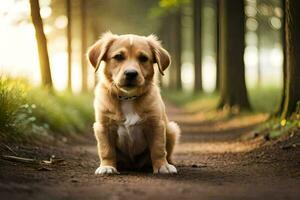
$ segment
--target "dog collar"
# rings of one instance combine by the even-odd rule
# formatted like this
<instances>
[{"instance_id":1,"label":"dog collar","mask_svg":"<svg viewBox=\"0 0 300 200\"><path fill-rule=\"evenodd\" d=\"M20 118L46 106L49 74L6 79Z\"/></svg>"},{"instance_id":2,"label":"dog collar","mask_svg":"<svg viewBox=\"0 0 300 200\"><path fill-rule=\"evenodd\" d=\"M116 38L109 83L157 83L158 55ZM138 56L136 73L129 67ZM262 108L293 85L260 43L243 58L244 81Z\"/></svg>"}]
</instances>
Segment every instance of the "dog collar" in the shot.
<instances>
[{"instance_id":1,"label":"dog collar","mask_svg":"<svg viewBox=\"0 0 300 200\"><path fill-rule=\"evenodd\" d=\"M128 101L137 99L138 96L129 96L131 97L123 96L118 96L118 99L122 101Z\"/></svg>"}]
</instances>

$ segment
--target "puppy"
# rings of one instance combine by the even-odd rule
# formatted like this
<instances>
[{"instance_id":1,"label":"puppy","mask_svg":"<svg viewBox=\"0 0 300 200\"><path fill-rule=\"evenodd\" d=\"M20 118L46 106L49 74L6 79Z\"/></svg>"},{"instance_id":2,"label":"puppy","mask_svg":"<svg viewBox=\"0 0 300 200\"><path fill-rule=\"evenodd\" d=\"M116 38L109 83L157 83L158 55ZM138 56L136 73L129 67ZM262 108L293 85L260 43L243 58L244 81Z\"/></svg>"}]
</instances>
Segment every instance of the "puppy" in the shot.
<instances>
[{"instance_id":1,"label":"puppy","mask_svg":"<svg viewBox=\"0 0 300 200\"><path fill-rule=\"evenodd\" d=\"M144 167L151 166L154 173L170 174L177 173L177 171L171 160L172 152L180 134L180 130L177 124L168 120L165 110L165 106L162 100L159 89L154 82L154 67L158 67L160 73L163 75L164 70L169 66L171 61L168 52L161 45L156 36L152 35L147 37L134 35L116 35L109 32L104 34L88 51L88 58L91 64L95 69L100 71L100 80L96 87L94 103L95 115L94 131L97 142L98 153L100 158L100 165L95 172L95 174L117 174L119 170L123 168L130 169L139 169ZM105 65L100 65L101 61L104 61Z\"/></svg>"}]
</instances>

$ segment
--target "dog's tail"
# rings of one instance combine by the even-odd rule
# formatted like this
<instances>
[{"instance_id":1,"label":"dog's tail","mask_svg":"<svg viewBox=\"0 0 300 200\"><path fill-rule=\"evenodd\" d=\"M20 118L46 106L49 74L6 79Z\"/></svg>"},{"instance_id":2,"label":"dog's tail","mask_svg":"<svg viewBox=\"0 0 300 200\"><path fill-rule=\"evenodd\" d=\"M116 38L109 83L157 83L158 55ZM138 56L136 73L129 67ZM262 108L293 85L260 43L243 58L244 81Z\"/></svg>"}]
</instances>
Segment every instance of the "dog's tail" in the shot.
<instances>
[{"instance_id":1,"label":"dog's tail","mask_svg":"<svg viewBox=\"0 0 300 200\"><path fill-rule=\"evenodd\" d=\"M167 161L172 164L172 154L175 146L178 142L180 137L181 132L180 128L176 122L171 121L171 122L168 123L166 129L166 143L167 157Z\"/></svg>"},{"instance_id":2,"label":"dog's tail","mask_svg":"<svg viewBox=\"0 0 300 200\"><path fill-rule=\"evenodd\" d=\"M181 135L181 130L179 126L176 122L172 121L171 120L168 124L167 129L167 133L171 134L174 140L174 143L178 143L179 139Z\"/></svg>"}]
</instances>

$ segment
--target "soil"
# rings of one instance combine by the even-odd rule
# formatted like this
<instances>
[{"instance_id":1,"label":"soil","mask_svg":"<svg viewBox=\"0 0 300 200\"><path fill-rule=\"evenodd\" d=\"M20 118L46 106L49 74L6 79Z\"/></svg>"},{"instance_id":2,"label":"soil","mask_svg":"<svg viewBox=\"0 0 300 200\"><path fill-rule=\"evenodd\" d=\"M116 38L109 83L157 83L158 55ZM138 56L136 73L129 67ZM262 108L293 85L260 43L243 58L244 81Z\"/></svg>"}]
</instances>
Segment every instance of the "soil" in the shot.
<instances>
[{"instance_id":1,"label":"soil","mask_svg":"<svg viewBox=\"0 0 300 200\"><path fill-rule=\"evenodd\" d=\"M87 135L69 138L57 138L51 141L28 144L0 143L0 152L2 156L15 156L34 159L38 161L49 161L45 163L35 162L19 162L2 157L0 161L0 198L12 200L19 199L40 199L44 200L51 199L147 199L249 199L300 199L300 132L295 132L273 141L265 141L263 137L255 137L255 127L266 119L265 115L259 114L219 120L207 120L203 113L188 113L173 106L168 106L168 111L170 118L177 121L183 130L181 141L177 146L174 158L178 171L178 175L154 175L150 172L139 172L129 171L123 172L119 175L107 176L95 176L94 172L99 163L96 151L96 144L91 130ZM51 156L53 163L49 162Z\"/></svg>"}]
</instances>

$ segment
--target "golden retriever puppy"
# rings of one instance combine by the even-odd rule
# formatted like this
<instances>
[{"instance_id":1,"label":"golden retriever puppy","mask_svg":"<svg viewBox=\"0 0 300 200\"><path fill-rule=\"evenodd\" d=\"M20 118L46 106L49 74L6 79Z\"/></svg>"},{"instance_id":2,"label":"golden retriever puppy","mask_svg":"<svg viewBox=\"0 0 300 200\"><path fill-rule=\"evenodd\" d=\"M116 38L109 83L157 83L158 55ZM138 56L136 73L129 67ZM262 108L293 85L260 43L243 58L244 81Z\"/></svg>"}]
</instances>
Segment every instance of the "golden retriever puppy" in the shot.
<instances>
[{"instance_id":1,"label":"golden retriever puppy","mask_svg":"<svg viewBox=\"0 0 300 200\"><path fill-rule=\"evenodd\" d=\"M180 133L180 130L177 124L169 121L165 112L165 106L162 100L159 89L155 84L153 79L154 75L154 68L157 65L161 75L170 64L170 57L167 51L163 49L160 43L155 36L151 35L147 37L134 35L116 35L109 32L104 34L88 51L88 58L91 64L95 69L100 71L100 79L95 91L94 107L95 111L94 133L98 143L98 152L100 159L100 165L95 172L97 174L117 174L119 170L123 168L130 169L139 169L150 165L155 173L169 174L178 173L171 160L172 152ZM103 60L105 65L99 66Z\"/></svg>"}]
</instances>

